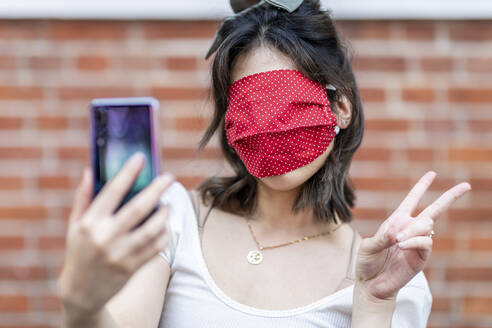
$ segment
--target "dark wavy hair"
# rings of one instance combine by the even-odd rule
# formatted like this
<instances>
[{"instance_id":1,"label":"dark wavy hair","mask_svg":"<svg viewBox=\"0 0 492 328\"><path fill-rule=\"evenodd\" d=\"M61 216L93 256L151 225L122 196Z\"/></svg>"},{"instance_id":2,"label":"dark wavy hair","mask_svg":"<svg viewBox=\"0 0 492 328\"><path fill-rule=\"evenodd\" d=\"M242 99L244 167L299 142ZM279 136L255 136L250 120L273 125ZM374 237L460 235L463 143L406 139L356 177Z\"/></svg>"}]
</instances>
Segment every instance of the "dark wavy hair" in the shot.
<instances>
[{"instance_id":1,"label":"dark wavy hair","mask_svg":"<svg viewBox=\"0 0 492 328\"><path fill-rule=\"evenodd\" d=\"M351 66L351 49L342 39L334 24L329 11L321 10L319 0L305 0L298 9L291 13L266 3L260 5L254 0L231 0L231 6L236 14L225 19L219 27L212 45L205 57L206 60L214 53L211 76L211 87L209 93L215 109L212 119L199 143L197 151L202 150L218 129L222 153L236 174L229 177L211 177L200 184L197 188L204 203L234 214L251 215L257 207L257 178L250 174L234 150L228 145L224 129L224 118L228 105L228 89L231 83L231 70L237 57L259 47L273 47L292 59L296 67L312 80L325 84L330 83L336 87L336 91L327 91L333 112L337 112L336 101L342 94L352 103L352 115L350 123L346 129L342 129L334 140L334 147L321 168L304 183L299 194L292 207L293 214L304 208L312 208L316 220L336 222L335 212L342 222L351 222L355 197L354 190L348 174L353 155L361 143L364 130L364 116L357 86Z\"/></svg>"}]
</instances>

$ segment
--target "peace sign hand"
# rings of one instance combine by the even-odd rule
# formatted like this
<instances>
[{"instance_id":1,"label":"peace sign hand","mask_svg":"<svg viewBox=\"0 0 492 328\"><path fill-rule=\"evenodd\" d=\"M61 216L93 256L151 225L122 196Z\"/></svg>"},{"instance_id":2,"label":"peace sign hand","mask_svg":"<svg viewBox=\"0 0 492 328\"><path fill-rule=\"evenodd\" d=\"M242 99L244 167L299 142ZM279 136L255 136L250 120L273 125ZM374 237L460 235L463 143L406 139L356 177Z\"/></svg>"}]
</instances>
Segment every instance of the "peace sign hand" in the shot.
<instances>
[{"instance_id":1,"label":"peace sign hand","mask_svg":"<svg viewBox=\"0 0 492 328\"><path fill-rule=\"evenodd\" d=\"M411 213L415 210L423 195L435 178L436 172L430 171L425 174L411 190L396 210L381 225L374 236L362 240L358 253L356 267L356 280L368 294L377 299L393 299L401 288L409 282L416 274L422 270L430 256L432 248L432 239L430 235L433 230L434 220L441 214L450 207L450 205L466 192L472 189L468 183L461 183L448 190L416 217L411 217Z\"/></svg>"}]
</instances>

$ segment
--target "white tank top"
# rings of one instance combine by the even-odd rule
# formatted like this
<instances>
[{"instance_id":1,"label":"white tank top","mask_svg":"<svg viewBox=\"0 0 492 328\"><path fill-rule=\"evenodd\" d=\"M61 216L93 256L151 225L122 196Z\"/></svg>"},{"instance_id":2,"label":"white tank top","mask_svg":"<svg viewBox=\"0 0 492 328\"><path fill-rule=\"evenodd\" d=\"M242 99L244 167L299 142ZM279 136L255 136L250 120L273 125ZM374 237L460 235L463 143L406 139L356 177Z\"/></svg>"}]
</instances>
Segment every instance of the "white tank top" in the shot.
<instances>
[{"instance_id":1,"label":"white tank top","mask_svg":"<svg viewBox=\"0 0 492 328\"><path fill-rule=\"evenodd\" d=\"M175 181L161 197L161 202L171 204L167 225L173 239L159 254L170 264L171 274L167 289L159 328L277 328L350 327L353 290L353 284L341 289L314 302L300 307L286 310L266 310L239 303L228 296L216 285L206 266L201 247L197 214L188 193L182 184ZM404 327L425 328L432 305L432 297L424 272L420 272L398 292L392 323L393 328Z\"/></svg>"}]
</instances>

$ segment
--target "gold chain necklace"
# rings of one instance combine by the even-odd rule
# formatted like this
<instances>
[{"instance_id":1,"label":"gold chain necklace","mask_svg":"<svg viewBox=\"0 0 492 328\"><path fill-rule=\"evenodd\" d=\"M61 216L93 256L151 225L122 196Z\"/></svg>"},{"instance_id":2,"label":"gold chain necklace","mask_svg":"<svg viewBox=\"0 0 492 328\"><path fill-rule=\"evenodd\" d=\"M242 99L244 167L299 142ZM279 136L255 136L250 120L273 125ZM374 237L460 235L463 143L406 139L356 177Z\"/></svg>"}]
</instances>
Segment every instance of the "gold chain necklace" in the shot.
<instances>
[{"instance_id":1,"label":"gold chain necklace","mask_svg":"<svg viewBox=\"0 0 492 328\"><path fill-rule=\"evenodd\" d=\"M336 231L342 224L340 224L332 230L318 234L314 235L308 236L285 243L277 245L271 246L261 246L258 241L252 229L250 222L250 218L248 216L247 221L250 232L256 244L258 249L248 252L247 257L248 262L255 265L260 264L263 260L263 255L261 251L268 249L271 249L290 245L321 236L329 234Z\"/></svg>"}]
</instances>

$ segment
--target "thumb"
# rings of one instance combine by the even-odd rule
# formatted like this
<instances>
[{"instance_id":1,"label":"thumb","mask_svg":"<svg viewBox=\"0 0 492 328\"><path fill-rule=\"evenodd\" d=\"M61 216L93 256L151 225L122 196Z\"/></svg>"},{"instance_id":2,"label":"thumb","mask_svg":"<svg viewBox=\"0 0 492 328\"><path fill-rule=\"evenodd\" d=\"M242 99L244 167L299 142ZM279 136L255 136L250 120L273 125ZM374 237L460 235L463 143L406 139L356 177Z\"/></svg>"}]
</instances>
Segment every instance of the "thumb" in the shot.
<instances>
[{"instance_id":1,"label":"thumb","mask_svg":"<svg viewBox=\"0 0 492 328\"><path fill-rule=\"evenodd\" d=\"M91 174L90 169L86 167L84 169L81 181L76 189L75 195L74 197L74 201L69 218L69 224L71 224L75 221L79 219L85 211L89 205L91 201L92 189L92 178Z\"/></svg>"},{"instance_id":2,"label":"thumb","mask_svg":"<svg viewBox=\"0 0 492 328\"><path fill-rule=\"evenodd\" d=\"M386 222L382 224L374 236L365 239L365 243L361 244L361 250L368 254L375 254L380 252L387 248L391 247L397 242L396 238L396 234L394 230L387 220Z\"/></svg>"}]
</instances>

